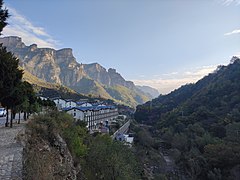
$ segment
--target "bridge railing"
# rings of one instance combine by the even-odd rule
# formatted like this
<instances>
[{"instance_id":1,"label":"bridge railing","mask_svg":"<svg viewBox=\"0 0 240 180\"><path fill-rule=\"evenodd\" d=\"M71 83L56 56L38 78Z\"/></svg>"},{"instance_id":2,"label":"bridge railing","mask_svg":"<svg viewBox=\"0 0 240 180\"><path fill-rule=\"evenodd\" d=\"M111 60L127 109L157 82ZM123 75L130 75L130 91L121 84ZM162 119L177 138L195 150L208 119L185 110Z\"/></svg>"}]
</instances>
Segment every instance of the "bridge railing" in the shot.
<instances>
[{"instance_id":1,"label":"bridge railing","mask_svg":"<svg viewBox=\"0 0 240 180\"><path fill-rule=\"evenodd\" d=\"M130 125L130 120L128 120L125 124L118 129L112 136L111 134L112 139L116 139L114 138L120 133L121 134L127 131Z\"/></svg>"}]
</instances>

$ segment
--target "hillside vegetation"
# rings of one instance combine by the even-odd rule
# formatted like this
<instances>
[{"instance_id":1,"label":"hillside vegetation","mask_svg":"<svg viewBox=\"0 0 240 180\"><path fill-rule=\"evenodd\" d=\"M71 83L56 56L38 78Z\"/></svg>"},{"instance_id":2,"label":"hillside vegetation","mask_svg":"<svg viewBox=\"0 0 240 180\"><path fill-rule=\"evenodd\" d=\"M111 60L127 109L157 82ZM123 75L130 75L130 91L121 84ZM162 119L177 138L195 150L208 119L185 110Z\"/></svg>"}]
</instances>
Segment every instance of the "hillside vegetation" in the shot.
<instances>
[{"instance_id":1,"label":"hillside vegetation","mask_svg":"<svg viewBox=\"0 0 240 180\"><path fill-rule=\"evenodd\" d=\"M167 95L161 96L143 105L138 106L135 115L136 120L141 123L153 125L152 131L156 139L160 137L171 146L174 152L174 157L177 164L184 169L190 178L195 179L239 179L240 175L239 171L240 165L240 106L240 59L234 56L229 66L219 66L217 70L200 80L196 83L183 86Z\"/></svg>"},{"instance_id":2,"label":"hillside vegetation","mask_svg":"<svg viewBox=\"0 0 240 180\"><path fill-rule=\"evenodd\" d=\"M68 99L72 99L76 100L89 98L89 97L82 95L71 89L65 86L55 83L50 83L38 78L27 71L25 69L23 75L23 80L27 81L28 82L33 85L35 92L39 93L44 96L52 98L53 97L62 97Z\"/></svg>"},{"instance_id":3,"label":"hillside vegetation","mask_svg":"<svg viewBox=\"0 0 240 180\"><path fill-rule=\"evenodd\" d=\"M136 107L138 104L138 102L146 102L149 98L146 96L131 90L130 89L120 85L115 85L117 86L107 87L105 85L105 90L116 100L122 104L130 105L132 107Z\"/></svg>"},{"instance_id":4,"label":"hillside vegetation","mask_svg":"<svg viewBox=\"0 0 240 180\"><path fill-rule=\"evenodd\" d=\"M86 128L86 124L82 122L77 122L68 114L64 112L59 112L51 111L44 114L35 116L29 123L27 129L27 139L24 156L25 179L54 179L58 180L63 179L87 179L114 179L118 180L127 179L140 179L140 168L132 151L126 146L120 142L111 140L113 139L108 135L97 134L93 136L88 133Z\"/></svg>"}]
</instances>

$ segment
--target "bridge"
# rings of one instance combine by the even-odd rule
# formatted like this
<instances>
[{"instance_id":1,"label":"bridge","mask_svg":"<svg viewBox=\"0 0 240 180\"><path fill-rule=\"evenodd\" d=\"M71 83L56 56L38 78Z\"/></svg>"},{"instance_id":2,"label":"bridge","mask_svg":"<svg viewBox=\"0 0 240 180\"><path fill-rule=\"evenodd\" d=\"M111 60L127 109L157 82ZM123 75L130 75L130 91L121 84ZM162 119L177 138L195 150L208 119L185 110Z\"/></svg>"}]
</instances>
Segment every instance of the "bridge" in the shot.
<instances>
[{"instance_id":1,"label":"bridge","mask_svg":"<svg viewBox=\"0 0 240 180\"><path fill-rule=\"evenodd\" d=\"M111 137L113 138L111 139L115 139L118 134L122 134L127 133L127 132L129 129L130 124L130 120L128 120L125 124L118 129Z\"/></svg>"}]
</instances>

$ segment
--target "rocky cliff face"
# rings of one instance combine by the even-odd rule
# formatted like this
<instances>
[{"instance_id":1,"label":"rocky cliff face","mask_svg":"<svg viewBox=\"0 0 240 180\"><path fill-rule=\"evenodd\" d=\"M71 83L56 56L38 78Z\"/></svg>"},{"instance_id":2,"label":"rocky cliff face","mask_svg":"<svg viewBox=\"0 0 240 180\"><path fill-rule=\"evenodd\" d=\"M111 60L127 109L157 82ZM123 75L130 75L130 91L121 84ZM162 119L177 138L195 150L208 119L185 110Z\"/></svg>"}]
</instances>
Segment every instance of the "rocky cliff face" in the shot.
<instances>
[{"instance_id":1,"label":"rocky cliff face","mask_svg":"<svg viewBox=\"0 0 240 180\"><path fill-rule=\"evenodd\" d=\"M119 100L133 106L142 103L148 99L145 94L137 89L133 82L127 81L114 69L111 68L107 70L98 63L88 64L81 64L77 62L75 57L73 56L72 49L68 48L57 50L50 48L38 48L36 44L33 44L27 47L22 41L20 37L13 37L8 37L0 38L0 43L7 47L7 49L16 55L20 60L20 65L26 70L36 76L48 82L54 83L58 83L66 86L73 87L81 93L86 94L86 89L91 89L91 93L100 96L108 98L112 96L107 93L107 91L101 90L103 93L96 92L100 89L105 89L111 87L118 86L122 86L136 93L138 98L129 103L130 102L125 102L124 97ZM92 84L92 87L82 87L82 78L89 80L93 80L97 83L84 83L87 84ZM84 93L81 89L85 89Z\"/></svg>"},{"instance_id":2,"label":"rocky cliff face","mask_svg":"<svg viewBox=\"0 0 240 180\"><path fill-rule=\"evenodd\" d=\"M42 122L40 127L37 123L35 119L32 119L28 124L25 135L21 138L24 139L23 160L23 179L41 179L64 180L77 180L77 175L81 177L81 169L80 165L75 166L74 160L72 155L68 148L66 141L60 136L60 134L53 130L49 133L48 125Z\"/></svg>"}]
</instances>

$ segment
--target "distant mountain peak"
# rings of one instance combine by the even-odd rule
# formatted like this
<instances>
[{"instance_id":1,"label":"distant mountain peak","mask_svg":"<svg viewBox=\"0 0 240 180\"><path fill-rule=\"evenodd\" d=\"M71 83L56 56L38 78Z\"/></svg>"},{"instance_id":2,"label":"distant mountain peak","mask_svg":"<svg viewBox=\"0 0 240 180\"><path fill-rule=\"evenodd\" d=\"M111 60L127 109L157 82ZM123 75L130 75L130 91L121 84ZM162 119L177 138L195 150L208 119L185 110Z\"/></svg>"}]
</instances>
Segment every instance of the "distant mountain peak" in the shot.
<instances>
[{"instance_id":1,"label":"distant mountain peak","mask_svg":"<svg viewBox=\"0 0 240 180\"><path fill-rule=\"evenodd\" d=\"M2 38L2 41L1 41L5 46L13 48L24 48L26 45L22 42L22 38L15 36L10 36Z\"/></svg>"},{"instance_id":2,"label":"distant mountain peak","mask_svg":"<svg viewBox=\"0 0 240 180\"><path fill-rule=\"evenodd\" d=\"M112 68L109 68L108 71L110 73L117 73L116 69Z\"/></svg>"},{"instance_id":3,"label":"distant mountain peak","mask_svg":"<svg viewBox=\"0 0 240 180\"><path fill-rule=\"evenodd\" d=\"M107 71L104 67L97 63L87 64L78 63L76 59L73 55L73 50L70 48L65 48L57 50L50 48L38 48L37 44L33 44L29 46L26 46L19 37L12 36L8 37L0 38L0 42L10 51L14 53L16 57L20 58L20 63L23 68L35 76L48 82L53 83L57 83L73 88L81 93L87 94L91 93L101 97L110 98L120 101L132 106L135 106L140 103L144 103L145 101L149 100L148 95L141 91L130 81L126 81L116 69L110 67Z\"/></svg>"},{"instance_id":4,"label":"distant mountain peak","mask_svg":"<svg viewBox=\"0 0 240 180\"><path fill-rule=\"evenodd\" d=\"M30 51L34 51L38 48L37 44L34 44L30 45Z\"/></svg>"},{"instance_id":5,"label":"distant mountain peak","mask_svg":"<svg viewBox=\"0 0 240 180\"><path fill-rule=\"evenodd\" d=\"M73 57L73 53L71 52L74 51L70 48L64 48L56 51L58 55L70 56Z\"/></svg>"}]
</instances>

